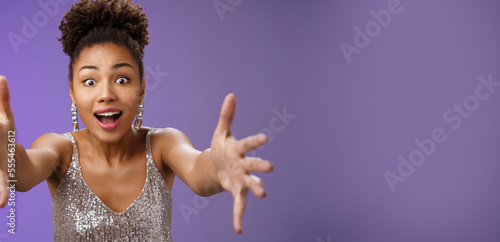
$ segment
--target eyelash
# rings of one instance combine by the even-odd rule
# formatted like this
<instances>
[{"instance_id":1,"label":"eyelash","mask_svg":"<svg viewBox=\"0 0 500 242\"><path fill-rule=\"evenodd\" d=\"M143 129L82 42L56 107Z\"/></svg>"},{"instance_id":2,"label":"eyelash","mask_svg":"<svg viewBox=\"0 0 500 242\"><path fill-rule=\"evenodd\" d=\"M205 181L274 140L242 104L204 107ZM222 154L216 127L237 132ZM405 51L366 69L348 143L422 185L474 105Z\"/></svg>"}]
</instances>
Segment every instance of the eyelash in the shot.
<instances>
[{"instance_id":1,"label":"eyelash","mask_svg":"<svg viewBox=\"0 0 500 242\"><path fill-rule=\"evenodd\" d=\"M130 81L131 80L127 77L121 76L120 78L119 76L115 82L118 82L118 80L123 79L125 79L125 83L121 83L124 84L128 84Z\"/></svg>"},{"instance_id":2,"label":"eyelash","mask_svg":"<svg viewBox=\"0 0 500 242\"><path fill-rule=\"evenodd\" d=\"M86 86L91 86L95 84L96 83L94 79L90 78L85 80L84 79L83 84ZM87 84L88 81L92 81L95 82L91 85Z\"/></svg>"}]
</instances>

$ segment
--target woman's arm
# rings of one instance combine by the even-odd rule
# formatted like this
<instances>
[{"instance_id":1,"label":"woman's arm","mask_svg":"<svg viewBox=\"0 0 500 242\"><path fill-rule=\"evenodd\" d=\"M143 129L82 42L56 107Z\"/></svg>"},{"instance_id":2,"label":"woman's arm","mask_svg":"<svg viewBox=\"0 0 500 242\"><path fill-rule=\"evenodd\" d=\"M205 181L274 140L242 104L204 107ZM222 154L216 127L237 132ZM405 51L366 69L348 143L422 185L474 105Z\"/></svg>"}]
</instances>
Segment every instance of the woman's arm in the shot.
<instances>
[{"instance_id":1,"label":"woman's arm","mask_svg":"<svg viewBox=\"0 0 500 242\"><path fill-rule=\"evenodd\" d=\"M195 149L187 136L177 130L169 128L160 131L160 135L166 136L161 140L169 140L163 143L162 160L198 195L207 196L215 194L223 190L228 190L234 196L233 223L236 232L241 233L241 223L246 204L246 197L250 188L259 199L265 197L266 193L259 178L249 172L271 172L273 167L270 162L251 157L244 157L246 153L266 143L268 138L263 133L236 140L232 134L230 127L234 117L236 101L234 94L229 94L225 99L221 111L219 121L213 136L210 149L206 149L202 152Z\"/></svg>"},{"instance_id":2,"label":"woman's arm","mask_svg":"<svg viewBox=\"0 0 500 242\"><path fill-rule=\"evenodd\" d=\"M213 164L210 157L210 148L203 151L204 152L195 149L189 138L185 134L178 130L173 128L165 128L154 133L155 137L162 136L162 157L163 163L169 166L180 179L186 183L197 195L204 196L208 196L216 194L224 190L223 189L216 174L215 166Z\"/></svg>"},{"instance_id":3,"label":"woman's arm","mask_svg":"<svg viewBox=\"0 0 500 242\"><path fill-rule=\"evenodd\" d=\"M23 146L15 141L14 137L15 127L14 117L11 109L8 85L5 77L0 76L0 172L0 207L4 207L7 201L8 195L7 187L10 185L8 180L15 180L15 191L27 191L39 183L48 178L61 161L60 152L57 152L67 147L67 141L61 135L53 134L47 134L40 137L35 141L30 150L25 150Z\"/></svg>"},{"instance_id":4,"label":"woman's arm","mask_svg":"<svg viewBox=\"0 0 500 242\"><path fill-rule=\"evenodd\" d=\"M22 149L18 151L16 147L16 163L19 169L16 169L17 183L17 190L23 192L28 191L35 186L47 179L56 169L64 170L61 166L63 160L71 161L72 145L68 137L62 134L51 133L47 133L36 139L28 150L26 150L19 144ZM62 157L67 153L69 157Z\"/></svg>"}]
</instances>

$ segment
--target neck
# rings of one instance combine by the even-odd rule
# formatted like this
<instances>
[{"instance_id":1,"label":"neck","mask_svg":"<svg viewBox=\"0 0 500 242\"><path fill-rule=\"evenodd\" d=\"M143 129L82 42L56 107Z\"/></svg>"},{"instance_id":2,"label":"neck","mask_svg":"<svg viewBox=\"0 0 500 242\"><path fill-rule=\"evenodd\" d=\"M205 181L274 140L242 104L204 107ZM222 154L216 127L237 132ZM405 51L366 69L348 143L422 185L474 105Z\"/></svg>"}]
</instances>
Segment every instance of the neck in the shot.
<instances>
[{"instance_id":1,"label":"neck","mask_svg":"<svg viewBox=\"0 0 500 242\"><path fill-rule=\"evenodd\" d=\"M85 129L85 135L89 144L88 144L93 152L94 153L89 155L95 160L105 161L107 164L112 165L118 164L120 162L127 161L133 155L134 151L137 146L137 137L139 132L130 128L124 135L117 140L112 142L107 142L100 139L88 131L88 129Z\"/></svg>"}]
</instances>

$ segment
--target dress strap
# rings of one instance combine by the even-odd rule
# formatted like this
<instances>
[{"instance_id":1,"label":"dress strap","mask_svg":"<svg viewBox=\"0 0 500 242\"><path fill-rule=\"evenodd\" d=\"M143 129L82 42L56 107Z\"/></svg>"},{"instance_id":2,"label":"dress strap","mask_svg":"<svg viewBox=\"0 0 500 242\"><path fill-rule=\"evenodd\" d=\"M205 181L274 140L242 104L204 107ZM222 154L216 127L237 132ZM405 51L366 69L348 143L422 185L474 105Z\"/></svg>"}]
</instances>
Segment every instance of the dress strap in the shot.
<instances>
[{"instance_id":1,"label":"dress strap","mask_svg":"<svg viewBox=\"0 0 500 242\"><path fill-rule=\"evenodd\" d=\"M65 133L70 139L72 141L73 147L72 161L77 161L78 159L78 148L75 140L73 136L68 132L66 133Z\"/></svg>"},{"instance_id":2,"label":"dress strap","mask_svg":"<svg viewBox=\"0 0 500 242\"><path fill-rule=\"evenodd\" d=\"M146 155L148 163L153 162L152 152L151 149L150 138L152 133L156 130L155 128L151 128L148 132L146 138Z\"/></svg>"}]
</instances>

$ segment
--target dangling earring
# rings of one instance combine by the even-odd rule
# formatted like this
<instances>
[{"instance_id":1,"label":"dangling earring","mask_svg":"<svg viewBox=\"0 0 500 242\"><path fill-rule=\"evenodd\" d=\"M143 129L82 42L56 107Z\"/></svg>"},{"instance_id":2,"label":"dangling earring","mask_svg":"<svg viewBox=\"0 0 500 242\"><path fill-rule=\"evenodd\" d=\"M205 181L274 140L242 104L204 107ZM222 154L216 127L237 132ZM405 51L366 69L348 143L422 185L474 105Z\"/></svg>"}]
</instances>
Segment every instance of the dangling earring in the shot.
<instances>
[{"instance_id":1,"label":"dangling earring","mask_svg":"<svg viewBox=\"0 0 500 242\"><path fill-rule=\"evenodd\" d=\"M72 120L73 130L74 132L78 132L79 131L78 118L77 109L76 105L72 102L71 107Z\"/></svg>"},{"instance_id":2,"label":"dangling earring","mask_svg":"<svg viewBox=\"0 0 500 242\"><path fill-rule=\"evenodd\" d=\"M143 112L144 114L143 108L144 110L144 104L143 100L140 100L136 116L136 119L134 124L133 127L135 130L139 130L141 126L142 122Z\"/></svg>"}]
</instances>

